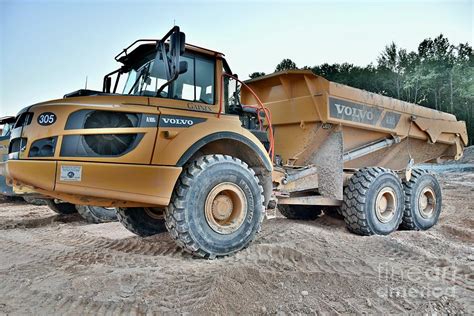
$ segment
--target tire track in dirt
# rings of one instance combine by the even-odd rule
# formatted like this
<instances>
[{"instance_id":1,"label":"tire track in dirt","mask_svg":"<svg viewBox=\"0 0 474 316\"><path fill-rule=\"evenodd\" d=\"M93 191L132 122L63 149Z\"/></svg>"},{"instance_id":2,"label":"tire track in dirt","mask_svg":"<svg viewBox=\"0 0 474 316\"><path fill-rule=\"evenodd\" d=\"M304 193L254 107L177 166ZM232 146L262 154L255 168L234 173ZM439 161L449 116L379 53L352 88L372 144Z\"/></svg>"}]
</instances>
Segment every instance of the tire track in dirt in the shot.
<instances>
[{"instance_id":1,"label":"tire track in dirt","mask_svg":"<svg viewBox=\"0 0 474 316\"><path fill-rule=\"evenodd\" d=\"M350 269L351 265L339 260L341 259L336 257L336 265L331 265L331 260L325 262L324 266L330 265L334 267L334 272L344 275L344 272L356 272L362 268L367 267L362 272L366 272L365 278L376 277L370 264L374 265L377 260L373 260L378 256L381 257L379 264L386 262L387 258L393 260L402 261L401 265L398 269L402 270L411 267L419 267L426 266L437 267L443 264L443 260L438 259L439 253L434 254L429 251L422 248L401 244L396 238L382 237L366 237L373 238L383 239L382 244L378 241L368 243L365 248L360 250L361 255L358 259L370 257L370 260L361 260L354 265L357 269ZM453 280L443 280L450 285L455 285L463 289L456 288L464 296L472 295L472 286L467 282L468 278L458 271ZM397 304L401 301L398 299L389 301L400 311L405 309L412 310L419 304L407 300L401 305ZM329 245L334 248L339 252L347 254L347 258L359 257L354 255L354 248L346 249L340 247L341 243L340 240L334 245ZM461 266L454 266L453 269L466 269ZM472 275L471 269L467 274ZM427 287L421 290L428 291ZM350 235L353 238L361 238ZM367 251L371 254L368 257ZM417 232L418 236L422 233ZM434 236L426 235L431 238ZM321 222L318 224L327 224ZM383 272L382 275L377 277L383 277ZM378 268L375 264L374 268Z\"/></svg>"},{"instance_id":2,"label":"tire track in dirt","mask_svg":"<svg viewBox=\"0 0 474 316\"><path fill-rule=\"evenodd\" d=\"M86 237L78 241L70 242L74 239L52 238L43 238L39 238L42 243L46 242L67 245L67 250L57 250L50 247L37 247L22 243L3 239L0 248L4 253L8 253L10 258L18 258L25 254L27 260L23 259L22 265L34 263L51 267L48 279L62 278L68 271L77 272L77 266L89 267L96 265L102 265L116 269L146 268L159 266L163 255L168 262L170 260L180 262L184 260L189 260L190 256L181 252L170 239L153 237L159 242L134 237L122 240L110 240ZM165 288L165 292L180 292L180 300L166 298L161 301L161 307L165 310L172 310L178 307L185 308L190 305L196 306L204 300L214 277L220 273L209 272L205 275L201 272L191 275L183 276L182 269L177 269L177 272L167 271L168 277L163 279L164 283L174 274L176 280L181 280L182 286L175 285ZM54 309L50 310L60 314L73 312L82 314L83 309L91 308L95 310L105 311L114 313L115 308L121 309L119 305L108 306L98 302L88 307L86 303L73 297L63 298L59 303L53 298L46 297L42 300L47 300L47 304ZM0 283L7 292L14 293L18 290L12 280L4 279L10 287L4 286ZM36 292L28 292L22 286L23 296L26 300L43 295ZM182 304L181 300L187 303ZM120 278L115 279L119 282Z\"/></svg>"},{"instance_id":3,"label":"tire track in dirt","mask_svg":"<svg viewBox=\"0 0 474 316\"><path fill-rule=\"evenodd\" d=\"M472 275L473 268L473 264L457 262L453 264L446 256L440 257L439 253L432 253L438 249L443 242L436 237L429 234L419 235L415 238L419 243L426 244L426 247L414 246L410 240L402 239L401 240L396 237L389 239L383 238L381 242L370 243L363 251L366 255L376 256L382 254L385 259L389 259L388 263L382 265L382 276L387 275L383 272L393 273L399 276L404 274L410 273L423 276L426 280L426 284L430 284L430 274L442 274L442 279L432 278L436 281L440 281L461 287L464 290L473 291L473 284L466 275ZM429 248L433 244L437 246L433 249ZM390 267L390 271L383 270ZM422 239L427 239L425 243ZM449 248L448 244L445 248Z\"/></svg>"},{"instance_id":4,"label":"tire track in dirt","mask_svg":"<svg viewBox=\"0 0 474 316\"><path fill-rule=\"evenodd\" d=\"M8 220L0 222L0 230L14 229L23 228L29 228L27 229L36 228L47 226L58 225L66 223L80 222L84 220L80 216L75 214L76 215L51 215L46 217L36 218L26 218L14 220Z\"/></svg>"},{"instance_id":5,"label":"tire track in dirt","mask_svg":"<svg viewBox=\"0 0 474 316\"><path fill-rule=\"evenodd\" d=\"M166 242L166 238L161 237L156 240L139 239L135 237L121 240L110 240L87 237L78 239L73 238L74 242L65 241L64 244L75 244L77 249L68 252L52 250L53 256L50 251L47 256L36 254L34 247L16 242L10 245L10 255L16 252L34 254L40 262L48 259L57 265L67 269L69 263L73 265L79 263L86 266L96 264L103 264L115 267L123 267L128 268L139 267L143 268L156 266L158 260L154 257L159 253L166 254L168 250L162 251L162 249L176 248L172 242ZM367 266L365 262L351 259L352 262L339 262L343 258L338 257L328 260L329 256L323 255L322 259L308 256L302 251L278 245L258 243L253 249L248 249L234 256L222 260L228 266L237 268L250 266L272 272L293 271L311 273L331 273L351 277L355 276L369 278L374 276L374 272L363 275L367 270L362 271L356 267ZM200 284L195 286L191 279L187 279L185 289L189 293L184 295L190 305L197 305L207 297L204 293L208 286ZM376 244L368 247L376 252L389 250L389 257L403 257L403 259L410 259L414 257L411 251L403 250L403 244L399 247L384 243L378 244L382 251L378 250ZM312 233L304 230L291 232L297 238L313 237ZM172 301L163 300L163 305L170 309L176 308ZM208 276L204 283L208 284L216 278ZM324 238L316 238L316 242L323 243ZM178 259L183 259L181 253L175 253Z\"/></svg>"}]
</instances>

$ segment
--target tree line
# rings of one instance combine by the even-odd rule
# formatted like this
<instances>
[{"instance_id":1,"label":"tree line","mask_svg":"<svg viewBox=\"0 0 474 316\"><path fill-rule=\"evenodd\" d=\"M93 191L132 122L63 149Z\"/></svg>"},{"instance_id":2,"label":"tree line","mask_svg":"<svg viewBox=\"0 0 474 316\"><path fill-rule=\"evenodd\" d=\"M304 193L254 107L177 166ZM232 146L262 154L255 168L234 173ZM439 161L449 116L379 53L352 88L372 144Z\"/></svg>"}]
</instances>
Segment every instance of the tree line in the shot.
<instances>
[{"instance_id":1,"label":"tree line","mask_svg":"<svg viewBox=\"0 0 474 316\"><path fill-rule=\"evenodd\" d=\"M409 52L405 49L399 47L393 42L385 47L377 59L376 64L372 63L366 66L358 66L349 63L335 64L326 63L312 67L308 66L301 67L301 69L310 69L316 74L332 81L413 103L438 110L455 114L458 119L467 122L470 145L474 144L474 59L472 47L468 43L452 44L442 34L433 39L429 38L422 41L418 46L418 50ZM297 65L290 59L284 59L275 67L275 72L285 70L298 69ZM250 74L250 79L265 75L262 71Z\"/></svg>"}]
</instances>

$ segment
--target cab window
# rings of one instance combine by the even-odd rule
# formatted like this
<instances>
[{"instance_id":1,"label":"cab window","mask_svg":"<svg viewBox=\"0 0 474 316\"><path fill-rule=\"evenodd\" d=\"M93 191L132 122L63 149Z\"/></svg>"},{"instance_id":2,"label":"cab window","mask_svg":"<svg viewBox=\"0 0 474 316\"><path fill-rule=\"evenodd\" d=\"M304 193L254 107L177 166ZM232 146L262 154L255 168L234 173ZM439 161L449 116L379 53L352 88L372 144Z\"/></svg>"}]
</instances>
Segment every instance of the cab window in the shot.
<instances>
[{"instance_id":1,"label":"cab window","mask_svg":"<svg viewBox=\"0 0 474 316\"><path fill-rule=\"evenodd\" d=\"M180 75L176 81L171 84L172 92L171 98L186 100L210 104L214 104L215 90L215 61L212 59L207 59L198 55L187 54L179 59L188 63L188 71Z\"/></svg>"},{"instance_id":2,"label":"cab window","mask_svg":"<svg viewBox=\"0 0 474 316\"><path fill-rule=\"evenodd\" d=\"M210 104L215 104L215 60L198 54L194 54L187 52L179 60L187 62L187 71L179 75L177 79L161 91L159 97L177 99ZM149 56L148 61L137 69L133 69L129 72L127 81L122 92L126 94L148 96L156 96L157 91L161 86L167 82L166 77L164 60L155 61L153 56Z\"/></svg>"},{"instance_id":3,"label":"cab window","mask_svg":"<svg viewBox=\"0 0 474 316\"><path fill-rule=\"evenodd\" d=\"M196 81L196 92L195 101L210 104L214 104L215 86L215 61L213 60L196 57L195 61Z\"/></svg>"},{"instance_id":4,"label":"cab window","mask_svg":"<svg viewBox=\"0 0 474 316\"><path fill-rule=\"evenodd\" d=\"M6 123L3 127L3 129L1 131L0 136L9 136L12 126L12 124Z\"/></svg>"},{"instance_id":5,"label":"cab window","mask_svg":"<svg viewBox=\"0 0 474 316\"><path fill-rule=\"evenodd\" d=\"M187 64L187 71L184 73L179 75L177 79L171 84L171 95L168 97L175 99L179 99L191 101L195 101L195 71L194 62L195 64L194 58L191 57L181 56L180 61L185 61Z\"/></svg>"}]
</instances>

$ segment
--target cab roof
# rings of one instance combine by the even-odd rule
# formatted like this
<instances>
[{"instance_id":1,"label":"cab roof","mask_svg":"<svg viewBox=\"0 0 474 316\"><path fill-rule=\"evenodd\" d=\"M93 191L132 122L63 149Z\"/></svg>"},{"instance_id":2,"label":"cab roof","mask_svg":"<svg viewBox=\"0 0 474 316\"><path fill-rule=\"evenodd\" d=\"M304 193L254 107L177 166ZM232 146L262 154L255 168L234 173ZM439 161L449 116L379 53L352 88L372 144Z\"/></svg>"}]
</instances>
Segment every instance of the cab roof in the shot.
<instances>
[{"instance_id":1,"label":"cab roof","mask_svg":"<svg viewBox=\"0 0 474 316\"><path fill-rule=\"evenodd\" d=\"M16 119L15 116L6 116L4 117L0 117L0 125L12 123L14 123Z\"/></svg>"},{"instance_id":2,"label":"cab roof","mask_svg":"<svg viewBox=\"0 0 474 316\"><path fill-rule=\"evenodd\" d=\"M144 57L152 53L156 50L156 45L159 40L157 39L141 39L134 42L126 48L116 56L115 55L115 60L125 65L134 67L133 65ZM206 55L214 57L223 57L224 54L216 51L190 44L185 44L186 50L197 52Z\"/></svg>"}]
</instances>

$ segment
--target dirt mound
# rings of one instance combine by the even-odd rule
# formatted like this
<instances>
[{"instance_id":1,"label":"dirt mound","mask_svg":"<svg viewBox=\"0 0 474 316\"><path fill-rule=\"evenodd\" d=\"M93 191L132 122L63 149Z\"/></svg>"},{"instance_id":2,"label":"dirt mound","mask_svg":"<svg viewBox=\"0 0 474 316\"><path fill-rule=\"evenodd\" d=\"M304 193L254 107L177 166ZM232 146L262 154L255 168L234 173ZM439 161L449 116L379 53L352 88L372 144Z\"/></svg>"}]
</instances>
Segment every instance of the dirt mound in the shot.
<instances>
[{"instance_id":1,"label":"dirt mound","mask_svg":"<svg viewBox=\"0 0 474 316\"><path fill-rule=\"evenodd\" d=\"M443 212L438 225L426 232L399 231L389 236L360 237L347 232L342 221L325 215L314 221L292 221L280 217L265 221L261 233L251 246L235 255L212 261L195 259L177 247L166 233L142 239L130 233L118 223L89 225L75 217L58 217L44 206L30 206L23 203L0 203L0 314L135 314L170 313L216 314L347 313L474 313L473 295L474 265L473 233L474 229L473 210L474 174L445 174L441 180L444 193Z\"/></svg>"},{"instance_id":2,"label":"dirt mound","mask_svg":"<svg viewBox=\"0 0 474 316\"><path fill-rule=\"evenodd\" d=\"M463 157L457 162L459 163L470 164L474 164L474 146L470 146L470 147L465 148L463 155Z\"/></svg>"}]
</instances>

